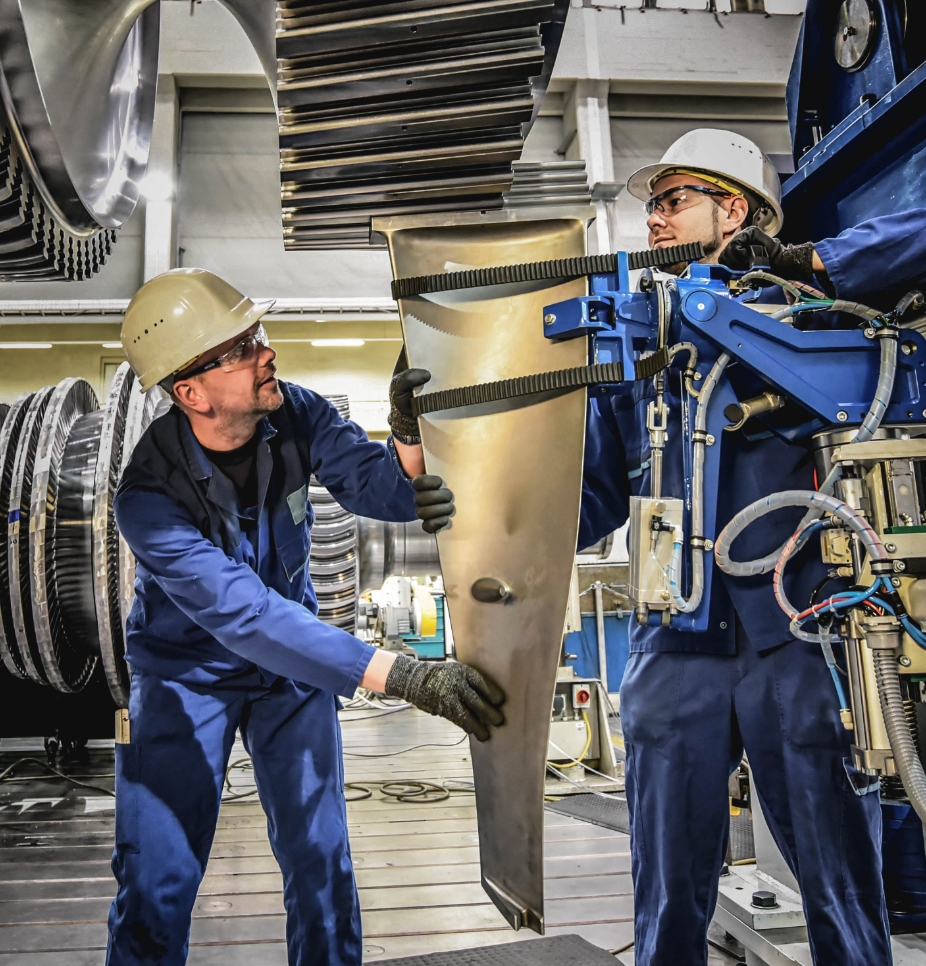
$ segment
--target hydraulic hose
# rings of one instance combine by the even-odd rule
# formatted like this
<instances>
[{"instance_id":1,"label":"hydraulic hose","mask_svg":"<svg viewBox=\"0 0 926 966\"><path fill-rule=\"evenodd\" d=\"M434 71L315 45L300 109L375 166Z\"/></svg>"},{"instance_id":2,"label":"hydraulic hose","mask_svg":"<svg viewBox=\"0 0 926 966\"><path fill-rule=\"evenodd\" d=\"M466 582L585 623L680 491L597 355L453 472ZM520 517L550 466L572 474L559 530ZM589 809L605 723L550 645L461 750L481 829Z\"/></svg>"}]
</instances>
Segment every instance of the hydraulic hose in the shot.
<instances>
[{"instance_id":1,"label":"hydraulic hose","mask_svg":"<svg viewBox=\"0 0 926 966\"><path fill-rule=\"evenodd\" d=\"M703 488L708 409L712 394L732 356L723 352L712 367L698 396L694 430L692 488L692 537L703 537L704 513L704 499ZM669 574L669 587L675 607L682 613L692 613L700 604L703 596L704 582L704 545L692 545L692 585L690 597L686 600L680 594L681 536L676 532Z\"/></svg>"},{"instance_id":2,"label":"hydraulic hose","mask_svg":"<svg viewBox=\"0 0 926 966\"><path fill-rule=\"evenodd\" d=\"M720 569L727 573L733 573L732 565L743 566L730 560L730 549L736 538L750 525L758 519L781 508L796 506L809 507L816 517L826 513L832 514L857 534L872 561L889 559L886 551L877 535L865 519L843 501L819 491L792 490L777 493L756 501L737 513L722 531L715 544L714 555ZM773 565L777 564L779 558L787 551L787 559L796 549L797 539L793 536L783 547ZM797 613L790 604L779 599L779 603L792 619ZM804 523L808 533L812 529Z\"/></svg>"},{"instance_id":3,"label":"hydraulic hose","mask_svg":"<svg viewBox=\"0 0 926 966\"><path fill-rule=\"evenodd\" d=\"M864 420L852 442L859 443L870 440L880 426L892 395L896 376L898 348L896 337L886 334L880 338L880 360L879 377L873 400ZM773 569L785 548L785 544L763 558L751 561L735 561L726 556L722 559L715 554L718 564L723 571L733 576L743 577L766 573ZM839 476L839 466L834 466L818 489L820 493L827 494L831 492ZM798 527L799 531L823 512L815 505L805 516ZM799 550L802 544L798 543L792 552Z\"/></svg>"},{"instance_id":4,"label":"hydraulic hose","mask_svg":"<svg viewBox=\"0 0 926 966\"><path fill-rule=\"evenodd\" d=\"M909 799L921 821L926 825L926 776L906 716L897 663L897 646L872 649L875 676L882 714L895 764ZM900 629L894 632L896 644L900 643Z\"/></svg>"}]
</instances>

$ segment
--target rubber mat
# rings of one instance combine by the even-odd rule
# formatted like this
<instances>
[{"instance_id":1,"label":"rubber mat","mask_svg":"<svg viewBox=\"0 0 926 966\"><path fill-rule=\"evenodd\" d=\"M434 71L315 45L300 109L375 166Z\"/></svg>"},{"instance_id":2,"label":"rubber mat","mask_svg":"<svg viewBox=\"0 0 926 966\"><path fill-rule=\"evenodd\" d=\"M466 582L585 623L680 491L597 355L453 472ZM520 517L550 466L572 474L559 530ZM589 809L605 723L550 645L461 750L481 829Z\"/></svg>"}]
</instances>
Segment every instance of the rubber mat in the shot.
<instances>
[{"instance_id":1,"label":"rubber mat","mask_svg":"<svg viewBox=\"0 0 926 966\"><path fill-rule=\"evenodd\" d=\"M547 810L624 833L629 833L629 813L626 799L615 794L606 796L591 794L578 794L545 804ZM752 820L746 811L730 818L730 861L735 862L755 857L755 851Z\"/></svg>"},{"instance_id":2,"label":"rubber mat","mask_svg":"<svg viewBox=\"0 0 926 966\"><path fill-rule=\"evenodd\" d=\"M578 794L568 796L556 802L548 802L546 806L547 810L624 833L629 833L629 814L627 802L624 797L614 794L606 796L593 794Z\"/></svg>"},{"instance_id":3,"label":"rubber mat","mask_svg":"<svg viewBox=\"0 0 926 966\"><path fill-rule=\"evenodd\" d=\"M564 935L478 948L436 953L383 961L399 966L481 966L614 966L615 960L611 954L576 935Z\"/></svg>"}]
</instances>

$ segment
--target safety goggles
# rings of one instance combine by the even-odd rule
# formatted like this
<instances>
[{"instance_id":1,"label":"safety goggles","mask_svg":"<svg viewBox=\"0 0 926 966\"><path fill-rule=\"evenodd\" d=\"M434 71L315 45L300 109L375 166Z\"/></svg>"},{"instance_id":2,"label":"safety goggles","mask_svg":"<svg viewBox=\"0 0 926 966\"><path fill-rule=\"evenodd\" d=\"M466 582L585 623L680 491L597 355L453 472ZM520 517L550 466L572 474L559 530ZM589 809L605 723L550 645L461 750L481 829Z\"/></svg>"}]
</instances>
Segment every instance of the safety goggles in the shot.
<instances>
[{"instance_id":1,"label":"safety goggles","mask_svg":"<svg viewBox=\"0 0 926 966\"><path fill-rule=\"evenodd\" d=\"M703 202L705 196L724 197L735 197L732 193L721 189L697 185L682 185L671 188L656 195L644 203L644 208L648 217L657 211L664 215L671 216L679 212L697 205Z\"/></svg>"},{"instance_id":2,"label":"safety goggles","mask_svg":"<svg viewBox=\"0 0 926 966\"><path fill-rule=\"evenodd\" d=\"M248 333L237 343L219 357L189 371L182 372L182 378L186 379L219 368L226 372L233 371L251 366L256 362L262 349L270 346L268 334L263 326L259 324L254 332Z\"/></svg>"}]
</instances>

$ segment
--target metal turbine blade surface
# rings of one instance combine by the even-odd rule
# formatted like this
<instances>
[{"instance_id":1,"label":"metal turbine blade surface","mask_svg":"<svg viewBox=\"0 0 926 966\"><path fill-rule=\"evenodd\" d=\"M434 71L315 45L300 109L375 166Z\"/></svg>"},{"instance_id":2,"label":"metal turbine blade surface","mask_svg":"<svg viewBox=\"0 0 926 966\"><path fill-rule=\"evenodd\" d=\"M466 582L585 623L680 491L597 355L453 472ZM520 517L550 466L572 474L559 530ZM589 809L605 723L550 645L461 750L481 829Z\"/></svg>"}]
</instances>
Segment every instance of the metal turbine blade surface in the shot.
<instances>
[{"instance_id":1,"label":"metal turbine blade surface","mask_svg":"<svg viewBox=\"0 0 926 966\"><path fill-rule=\"evenodd\" d=\"M0 221L0 280L85 279L99 271L111 250L116 231L134 212L147 163L154 112L159 36L160 6L152 0L0 0L0 93L4 111L0 123L0 195L5 196Z\"/></svg>"},{"instance_id":2,"label":"metal turbine blade surface","mask_svg":"<svg viewBox=\"0 0 926 966\"><path fill-rule=\"evenodd\" d=\"M18 440L33 393L27 392L18 397L12 405L0 430L0 659L9 672L20 679L28 679L25 663L19 652L14 628L9 594L6 590L9 585L9 565L7 536L9 517L9 499Z\"/></svg>"},{"instance_id":3,"label":"metal turbine blade surface","mask_svg":"<svg viewBox=\"0 0 926 966\"><path fill-rule=\"evenodd\" d=\"M86 685L99 659L99 643L92 577L91 526L94 472L99 448L102 417L95 393L87 381L72 377L62 380L53 391L43 417L37 443L32 482L29 535L32 616L37 646L48 683L61 692L79 691Z\"/></svg>"},{"instance_id":4,"label":"metal turbine blade surface","mask_svg":"<svg viewBox=\"0 0 926 966\"><path fill-rule=\"evenodd\" d=\"M119 476L124 471L139 440L151 422L172 405L170 398L158 385L145 392L141 392L139 381L133 380L126 412ZM135 597L134 587L136 562L133 553L120 533L119 540L118 563L119 585L119 603L122 632L124 636L126 622Z\"/></svg>"},{"instance_id":5,"label":"metal turbine blade surface","mask_svg":"<svg viewBox=\"0 0 926 966\"><path fill-rule=\"evenodd\" d=\"M92 519L93 554L93 578L101 661L111 694L118 707L128 707L130 680L124 656L125 648L120 606L119 557L120 536L115 522L113 502L121 474L123 449L129 401L136 379L127 362L120 366L113 380L104 412L99 453L95 471Z\"/></svg>"},{"instance_id":6,"label":"metal turbine blade surface","mask_svg":"<svg viewBox=\"0 0 926 966\"><path fill-rule=\"evenodd\" d=\"M484 889L511 925L543 932L543 789L550 714L577 538L584 442L586 395L585 391L502 402L431 414L419 420L428 472L441 475L456 495L457 514L436 539L458 659L486 673L504 689L506 723L483 744L471 740ZM400 300L399 306L410 366L430 369L429 392L587 364L585 339L553 343L543 337L543 306L587 293L585 279L451 292ZM526 210L376 220L373 227L387 237L395 277L585 255L587 226L594 209L561 209L554 218ZM480 589L488 583L497 591L492 603Z\"/></svg>"},{"instance_id":7,"label":"metal turbine blade surface","mask_svg":"<svg viewBox=\"0 0 926 966\"><path fill-rule=\"evenodd\" d=\"M37 446L44 416L54 389L50 385L36 392L29 403L17 446L11 482L9 502L8 543L9 593L16 644L30 680L42 684L48 683L37 641L31 603L29 533L33 476Z\"/></svg>"}]
</instances>

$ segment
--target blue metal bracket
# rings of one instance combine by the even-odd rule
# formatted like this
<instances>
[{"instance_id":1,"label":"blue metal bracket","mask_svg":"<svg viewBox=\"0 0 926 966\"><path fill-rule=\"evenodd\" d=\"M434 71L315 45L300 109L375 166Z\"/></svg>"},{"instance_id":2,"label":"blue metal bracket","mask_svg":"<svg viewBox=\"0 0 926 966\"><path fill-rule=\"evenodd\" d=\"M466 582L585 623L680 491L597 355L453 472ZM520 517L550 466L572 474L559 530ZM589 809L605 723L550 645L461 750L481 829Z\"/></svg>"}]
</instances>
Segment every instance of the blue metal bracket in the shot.
<instances>
[{"instance_id":1,"label":"blue metal bracket","mask_svg":"<svg viewBox=\"0 0 926 966\"><path fill-rule=\"evenodd\" d=\"M728 298L718 298L714 292L680 280L681 311L688 325L788 395L830 423L859 424L869 409L878 381L880 348L876 339L869 339L861 330L833 330L801 331ZM901 334L901 349L893 397L885 416L885 422L898 423L922 421L926 391L926 340L916 330L903 330Z\"/></svg>"}]
</instances>

